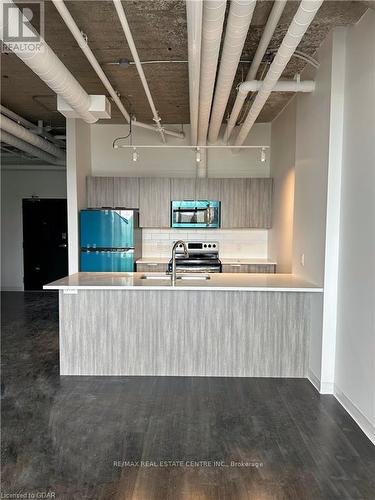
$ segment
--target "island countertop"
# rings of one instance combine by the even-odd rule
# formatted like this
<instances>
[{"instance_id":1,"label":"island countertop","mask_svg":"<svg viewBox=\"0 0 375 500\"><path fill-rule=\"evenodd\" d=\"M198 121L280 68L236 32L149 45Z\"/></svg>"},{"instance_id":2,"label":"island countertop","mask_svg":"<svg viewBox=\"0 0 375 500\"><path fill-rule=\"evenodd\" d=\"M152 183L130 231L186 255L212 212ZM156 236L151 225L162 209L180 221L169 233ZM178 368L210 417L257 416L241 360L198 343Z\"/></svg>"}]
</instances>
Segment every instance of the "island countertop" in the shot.
<instances>
[{"instance_id":1,"label":"island countertop","mask_svg":"<svg viewBox=\"0 0 375 500\"><path fill-rule=\"evenodd\" d=\"M47 290L145 290L166 290L177 291L181 290L244 291L322 292L323 288L313 283L304 280L293 274L271 274L263 273L259 274L253 273L215 273L209 274L209 279L188 279L193 275L185 275L184 279L178 279L176 285L172 285L170 280L162 273L123 273L119 272L109 273L96 273L80 272L47 284L43 288ZM143 279L147 275L150 279Z\"/></svg>"}]
</instances>

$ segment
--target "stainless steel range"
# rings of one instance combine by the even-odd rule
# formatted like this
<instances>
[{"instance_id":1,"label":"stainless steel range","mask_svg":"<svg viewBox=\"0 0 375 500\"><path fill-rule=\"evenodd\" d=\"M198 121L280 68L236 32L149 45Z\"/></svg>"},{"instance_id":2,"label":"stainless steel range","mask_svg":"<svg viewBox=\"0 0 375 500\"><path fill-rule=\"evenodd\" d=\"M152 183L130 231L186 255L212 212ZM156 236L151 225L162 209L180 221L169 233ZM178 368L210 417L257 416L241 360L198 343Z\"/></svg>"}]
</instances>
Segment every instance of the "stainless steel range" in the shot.
<instances>
[{"instance_id":1,"label":"stainless steel range","mask_svg":"<svg viewBox=\"0 0 375 500\"><path fill-rule=\"evenodd\" d=\"M222 266L219 257L219 243L216 241L191 241L186 243L189 256L185 256L183 245L179 244L176 249L176 269L177 273L218 273L222 272ZM172 272L172 258L168 265L168 272Z\"/></svg>"}]
</instances>

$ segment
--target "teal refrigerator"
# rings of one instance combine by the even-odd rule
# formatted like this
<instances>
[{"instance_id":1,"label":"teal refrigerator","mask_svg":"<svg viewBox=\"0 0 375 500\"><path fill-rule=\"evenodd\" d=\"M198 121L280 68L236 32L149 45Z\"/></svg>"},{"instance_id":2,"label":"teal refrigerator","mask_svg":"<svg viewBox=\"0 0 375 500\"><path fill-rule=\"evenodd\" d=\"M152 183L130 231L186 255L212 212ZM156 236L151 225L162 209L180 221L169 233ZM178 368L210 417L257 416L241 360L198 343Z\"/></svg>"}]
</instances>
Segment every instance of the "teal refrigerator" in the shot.
<instances>
[{"instance_id":1,"label":"teal refrigerator","mask_svg":"<svg viewBox=\"0 0 375 500\"><path fill-rule=\"evenodd\" d=\"M80 270L84 272L134 272L136 260L142 255L142 240L141 231L139 227L139 210L113 209L87 209L80 212Z\"/></svg>"}]
</instances>

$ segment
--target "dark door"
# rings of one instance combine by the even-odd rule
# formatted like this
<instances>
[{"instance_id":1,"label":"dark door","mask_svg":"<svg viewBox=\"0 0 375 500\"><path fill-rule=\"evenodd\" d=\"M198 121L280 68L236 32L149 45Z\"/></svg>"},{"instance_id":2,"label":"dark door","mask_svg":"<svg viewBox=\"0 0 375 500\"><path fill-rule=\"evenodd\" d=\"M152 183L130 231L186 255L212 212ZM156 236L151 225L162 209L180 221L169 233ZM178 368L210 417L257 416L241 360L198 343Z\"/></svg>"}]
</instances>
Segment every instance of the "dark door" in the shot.
<instances>
[{"instance_id":1,"label":"dark door","mask_svg":"<svg viewBox=\"0 0 375 500\"><path fill-rule=\"evenodd\" d=\"M67 204L66 199L45 199L34 198L30 199L23 199L23 241L24 263L24 290L41 290L45 284L60 278L68 274L68 252L67 229Z\"/></svg>"}]
</instances>

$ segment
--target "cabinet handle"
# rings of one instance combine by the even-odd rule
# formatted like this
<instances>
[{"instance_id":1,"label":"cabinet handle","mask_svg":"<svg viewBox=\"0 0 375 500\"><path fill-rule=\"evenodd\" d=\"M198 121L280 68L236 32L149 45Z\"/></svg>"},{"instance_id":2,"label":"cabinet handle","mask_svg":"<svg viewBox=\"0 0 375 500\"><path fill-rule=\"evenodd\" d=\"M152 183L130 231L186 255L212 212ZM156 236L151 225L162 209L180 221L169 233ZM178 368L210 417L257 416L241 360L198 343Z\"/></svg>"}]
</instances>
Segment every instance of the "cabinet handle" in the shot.
<instances>
[{"instance_id":1,"label":"cabinet handle","mask_svg":"<svg viewBox=\"0 0 375 500\"><path fill-rule=\"evenodd\" d=\"M231 264L231 267L241 267L241 264Z\"/></svg>"},{"instance_id":2,"label":"cabinet handle","mask_svg":"<svg viewBox=\"0 0 375 500\"><path fill-rule=\"evenodd\" d=\"M155 263L148 263L146 265L151 267L155 267L159 264Z\"/></svg>"}]
</instances>

